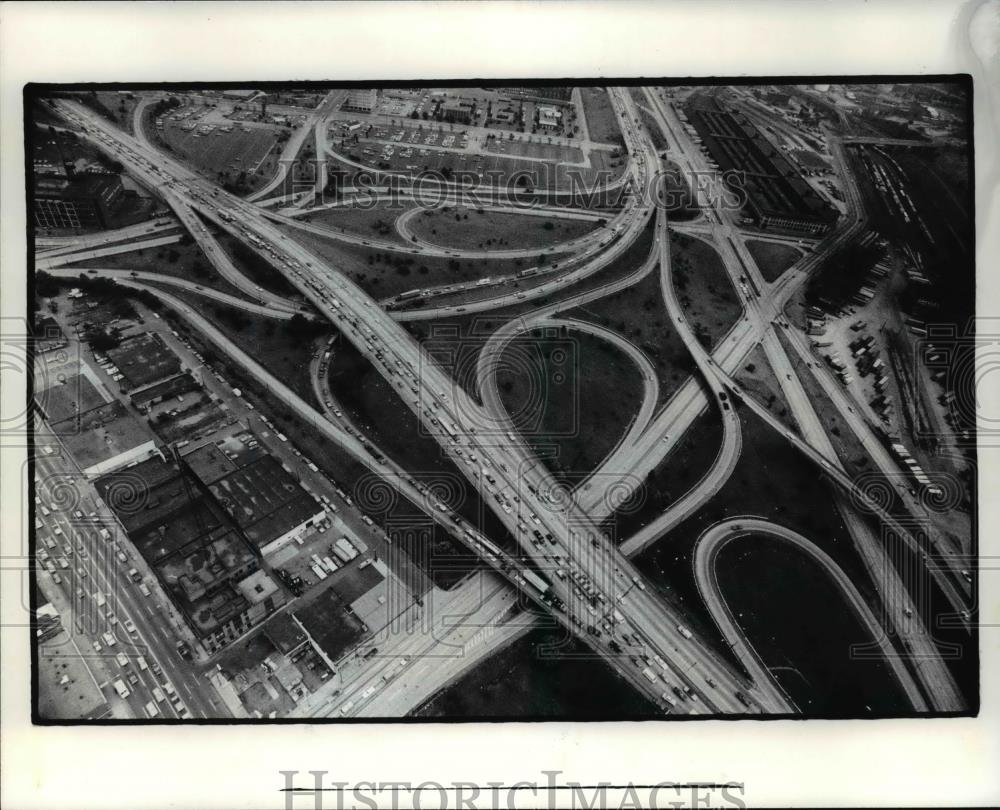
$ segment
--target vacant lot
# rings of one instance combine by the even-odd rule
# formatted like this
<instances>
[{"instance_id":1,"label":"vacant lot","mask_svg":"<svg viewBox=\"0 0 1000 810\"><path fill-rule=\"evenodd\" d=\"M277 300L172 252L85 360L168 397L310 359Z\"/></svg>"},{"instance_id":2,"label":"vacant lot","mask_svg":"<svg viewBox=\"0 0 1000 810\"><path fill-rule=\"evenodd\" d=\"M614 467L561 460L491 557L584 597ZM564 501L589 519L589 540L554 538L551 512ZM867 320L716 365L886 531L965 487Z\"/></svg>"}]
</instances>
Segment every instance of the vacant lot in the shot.
<instances>
[{"instance_id":1,"label":"vacant lot","mask_svg":"<svg viewBox=\"0 0 1000 810\"><path fill-rule=\"evenodd\" d=\"M614 144L624 146L624 141L615 111L605 88L597 87L581 88L580 93L584 108L584 112L591 141Z\"/></svg>"},{"instance_id":2,"label":"vacant lot","mask_svg":"<svg viewBox=\"0 0 1000 810\"><path fill-rule=\"evenodd\" d=\"M659 271L655 269L639 282L608 297L592 302L567 313L570 317L585 319L612 329L635 344L653 362L660 388L659 403L666 402L694 371L694 365L682 341L668 318L662 299Z\"/></svg>"},{"instance_id":3,"label":"vacant lot","mask_svg":"<svg viewBox=\"0 0 1000 810\"><path fill-rule=\"evenodd\" d=\"M518 430L543 458L557 479L572 485L594 469L610 452L628 429L640 406L643 382L641 375L631 360L606 342L590 335L561 329L542 329L518 337L509 344L501 359L497 380L502 402Z\"/></svg>"},{"instance_id":4,"label":"vacant lot","mask_svg":"<svg viewBox=\"0 0 1000 810\"><path fill-rule=\"evenodd\" d=\"M749 240L746 244L751 255L758 266L765 280L772 282L776 280L802 256L802 252L796 248L788 245L754 240Z\"/></svg>"},{"instance_id":5,"label":"vacant lot","mask_svg":"<svg viewBox=\"0 0 1000 810\"><path fill-rule=\"evenodd\" d=\"M482 209L444 207L440 209L429 209L409 220L410 231L430 243L447 247L469 249L503 249L545 247L576 238L592 231L596 225L595 221L566 219L503 213Z\"/></svg>"},{"instance_id":6,"label":"vacant lot","mask_svg":"<svg viewBox=\"0 0 1000 810\"><path fill-rule=\"evenodd\" d=\"M550 160L562 163L582 163L584 158L583 152L577 147L551 142L551 138L544 135L536 135L532 141L528 141L506 137L490 138L486 143L486 149L491 152L501 153L511 157L526 157L538 159Z\"/></svg>"},{"instance_id":7,"label":"vacant lot","mask_svg":"<svg viewBox=\"0 0 1000 810\"><path fill-rule=\"evenodd\" d=\"M719 254L708 244L679 233L671 233L671 259L675 290L681 305L685 310L699 340L708 348L714 347L720 340L742 317L742 309Z\"/></svg>"}]
</instances>

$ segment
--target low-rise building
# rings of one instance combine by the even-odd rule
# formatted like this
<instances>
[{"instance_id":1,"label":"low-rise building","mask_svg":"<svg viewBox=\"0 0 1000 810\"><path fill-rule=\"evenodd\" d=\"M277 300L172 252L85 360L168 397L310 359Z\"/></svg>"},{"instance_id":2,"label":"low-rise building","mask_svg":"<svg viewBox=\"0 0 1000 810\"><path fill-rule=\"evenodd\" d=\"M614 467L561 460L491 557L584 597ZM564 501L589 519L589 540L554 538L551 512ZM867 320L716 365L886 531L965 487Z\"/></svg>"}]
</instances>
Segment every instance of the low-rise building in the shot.
<instances>
[{"instance_id":1,"label":"low-rise building","mask_svg":"<svg viewBox=\"0 0 1000 810\"><path fill-rule=\"evenodd\" d=\"M538 116L538 126L542 128L551 129L558 129L561 127L562 113L557 107L549 105L539 105L536 109Z\"/></svg>"},{"instance_id":2,"label":"low-rise building","mask_svg":"<svg viewBox=\"0 0 1000 810\"><path fill-rule=\"evenodd\" d=\"M346 99L341 106L342 110L351 112L370 113L374 110L377 102L378 92L375 88L369 88L365 89L354 89L349 92Z\"/></svg>"},{"instance_id":3,"label":"low-rise building","mask_svg":"<svg viewBox=\"0 0 1000 810\"><path fill-rule=\"evenodd\" d=\"M119 176L112 174L89 174L78 175L71 173L67 175L40 174L35 177L33 198L35 223L39 228L54 229L109 228L117 226L117 215L125 200L125 189Z\"/></svg>"},{"instance_id":4,"label":"low-rise building","mask_svg":"<svg viewBox=\"0 0 1000 810\"><path fill-rule=\"evenodd\" d=\"M153 457L158 453L154 436L146 424L128 412L119 401L115 400L51 424L52 432L59 437L85 475L102 475Z\"/></svg>"},{"instance_id":5,"label":"low-rise building","mask_svg":"<svg viewBox=\"0 0 1000 810\"><path fill-rule=\"evenodd\" d=\"M122 386L126 390L133 392L177 375L181 370L180 358L167 346L158 334L150 332L144 332L123 342L120 346L107 352L108 358L112 361L124 378Z\"/></svg>"},{"instance_id":6,"label":"low-rise building","mask_svg":"<svg viewBox=\"0 0 1000 810\"><path fill-rule=\"evenodd\" d=\"M448 122L466 124L472 124L476 113L477 106L475 101L461 98L456 99L448 98L441 106L440 112L443 120Z\"/></svg>"}]
</instances>

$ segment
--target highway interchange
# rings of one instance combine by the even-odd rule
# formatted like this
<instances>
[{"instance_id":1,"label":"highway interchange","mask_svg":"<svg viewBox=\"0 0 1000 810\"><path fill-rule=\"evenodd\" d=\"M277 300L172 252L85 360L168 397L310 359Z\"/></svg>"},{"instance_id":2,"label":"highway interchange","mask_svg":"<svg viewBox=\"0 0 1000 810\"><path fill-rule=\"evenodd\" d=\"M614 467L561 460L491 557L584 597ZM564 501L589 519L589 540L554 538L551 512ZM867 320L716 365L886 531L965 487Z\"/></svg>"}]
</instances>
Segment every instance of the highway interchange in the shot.
<instances>
[{"instance_id":1,"label":"highway interchange","mask_svg":"<svg viewBox=\"0 0 1000 810\"><path fill-rule=\"evenodd\" d=\"M733 216L707 195L699 201L704 214L689 227L717 248L733 281L747 273L761 294L741 294L744 316L710 354L696 340L673 293L667 215L651 198L633 194L619 214L586 236L548 249L572 257L559 274L521 293L503 290L471 303L388 312L336 268L289 237L291 227L389 251L471 258L535 257L539 250L452 250L421 241L405 243L370 239L299 221L287 211L269 211L226 193L160 151L141 135L130 137L76 103L58 101L59 110L165 200L178 220L155 228L170 233L178 222L197 242L218 272L251 300L245 301L150 273L91 270L127 286L151 291L259 379L274 378L185 302L148 283L165 284L285 319L305 308L248 282L193 212L257 250L384 376L520 545L517 556L500 552L479 532L425 497L406 472L387 460L375 461L364 443L339 425L335 414L318 412L280 386L276 395L356 459L384 477L487 562L499 576L492 597L482 605L456 599L458 607L492 628L510 609L516 588L610 663L664 712L784 714L797 710L770 675L757 666L749 680L684 626L685 616L656 596L629 559L707 502L727 480L740 454L741 426L734 408L720 406L728 396L745 400L731 376L758 342L763 345L804 436L780 430L836 483L838 461L811 407L796 376L784 374L788 362L775 330L785 304L829 254L860 231L863 213L856 195L846 221L772 285L762 280ZM572 496L563 490L515 433L496 390L495 368L506 345L517 335L549 324L585 329L620 346L645 373L644 404L612 454ZM650 257L633 272L593 291L569 296L508 322L489 339L478 360L479 405L445 373L399 323L463 311L487 312L509 304L540 299L606 267L642 232L652 217L656 231ZM658 269L666 308L695 364L700 383L692 378L656 413L656 379L641 351L603 329L559 318L559 312L625 287ZM658 520L616 548L598 527L613 507L615 487L637 480L662 461L698 415L710 406L720 411L725 439L711 470ZM610 185L631 181L639 188L649 187L662 163L642 129L635 103L628 91L610 89L630 159L624 176ZM413 707L387 689L362 701L369 679L387 674L373 665L373 672L310 714L345 716ZM881 468L899 470L844 399L844 393L814 361L800 334L785 332ZM667 141L671 159L685 170L704 170L701 155L685 137L671 105L649 87L646 98ZM915 708L926 709L925 696L940 710L960 710L963 701L945 669L932 661L917 670L923 687L905 686ZM38 255L38 266L58 275L79 275L64 265L115 250L118 238L130 234L69 244L49 243ZM402 685L401 673L417 666L407 683L436 683L430 662L434 642L402 644L398 658L379 660ZM855 543L868 550L875 577L877 541L855 525ZM552 588L544 598L532 589L526 571L543 571ZM318 154L337 156L321 138L323 114L311 118ZM966 594L951 586L952 598L965 603ZM557 570L571 573L571 581L552 574ZM497 634L521 635L509 627Z\"/></svg>"}]
</instances>

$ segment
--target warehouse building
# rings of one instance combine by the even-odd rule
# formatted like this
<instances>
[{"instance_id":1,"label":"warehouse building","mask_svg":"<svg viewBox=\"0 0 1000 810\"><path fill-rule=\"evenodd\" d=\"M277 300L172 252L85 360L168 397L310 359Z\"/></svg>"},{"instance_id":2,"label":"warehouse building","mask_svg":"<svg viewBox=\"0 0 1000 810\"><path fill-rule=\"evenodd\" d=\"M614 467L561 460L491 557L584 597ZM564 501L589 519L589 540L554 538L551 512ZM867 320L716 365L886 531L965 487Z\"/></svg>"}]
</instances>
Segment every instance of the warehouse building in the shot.
<instances>
[{"instance_id":1,"label":"warehouse building","mask_svg":"<svg viewBox=\"0 0 1000 810\"><path fill-rule=\"evenodd\" d=\"M117 217L125 202L125 189L119 176L112 174L88 174L80 175L70 172L66 175L41 174L36 176L34 184L34 212L35 224L40 228L53 229L113 228L118 224Z\"/></svg>"},{"instance_id":2,"label":"warehouse building","mask_svg":"<svg viewBox=\"0 0 1000 810\"><path fill-rule=\"evenodd\" d=\"M810 186L793 166L757 128L748 118L739 112L724 109L714 97L699 94L691 98L685 108L688 119L729 184L731 189L743 199L743 212L746 220L764 229L797 234L820 235L829 231L837 221L838 213Z\"/></svg>"}]
</instances>

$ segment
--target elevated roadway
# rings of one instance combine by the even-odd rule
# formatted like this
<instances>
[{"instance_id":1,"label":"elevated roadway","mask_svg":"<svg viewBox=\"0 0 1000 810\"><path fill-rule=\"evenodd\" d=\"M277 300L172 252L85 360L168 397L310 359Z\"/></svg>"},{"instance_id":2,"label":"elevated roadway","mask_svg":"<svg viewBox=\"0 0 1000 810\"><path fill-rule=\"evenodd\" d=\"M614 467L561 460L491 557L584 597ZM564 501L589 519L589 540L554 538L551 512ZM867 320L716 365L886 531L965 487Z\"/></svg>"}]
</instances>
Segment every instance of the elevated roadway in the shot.
<instances>
[{"instance_id":1,"label":"elevated roadway","mask_svg":"<svg viewBox=\"0 0 1000 810\"><path fill-rule=\"evenodd\" d=\"M220 224L236 221L253 232L260 244L255 244L320 311L329 317L391 383L412 390L402 398L445 448L478 454L488 461L496 485L487 485L480 461L460 467L520 543L523 556L541 569L556 556L561 564L584 577L608 605L613 599L643 648L664 661L668 679L683 684L701 697L696 709L712 712L744 712L748 708L735 697L739 692L749 705L763 711L785 711L788 706L774 706L735 675L698 640L681 634L679 615L645 588L637 571L609 543L586 516L569 506L558 509L521 485L531 483L534 463L519 440L489 446L477 435L479 425L488 431L490 424L471 400L423 353L419 345L358 288L302 246L288 240L257 212L248 213L239 202L198 180L193 180L163 155L144 155L141 147L76 106L60 101L67 114L88 128L100 131L101 140L135 171L159 174L207 217L219 216ZM580 617L589 611L580 597L557 577L549 588L565 609L551 614L593 648L607 655L607 637L598 632L584 631ZM635 669L625 666L623 674L660 706L667 704L655 683L648 680L637 663ZM542 549L527 541L527 520L553 539ZM618 94L621 105L628 105L627 94ZM438 428L442 416L448 422L447 429ZM717 686L705 687L709 676Z\"/></svg>"},{"instance_id":2,"label":"elevated roadway","mask_svg":"<svg viewBox=\"0 0 1000 810\"><path fill-rule=\"evenodd\" d=\"M757 683L770 683L774 689L782 689L747 639L727 604L717 578L717 558L723 549L738 539L751 536L770 536L789 544L805 554L822 569L838 588L846 603L869 635L868 642L877 649L915 712L927 712L928 706L919 687L895 649L888 641L881 623L871 611L865 599L839 565L819 547L798 533L772 522L749 516L731 518L712 526L698 539L693 552L693 564L696 583L699 593L728 644Z\"/></svg>"}]
</instances>

